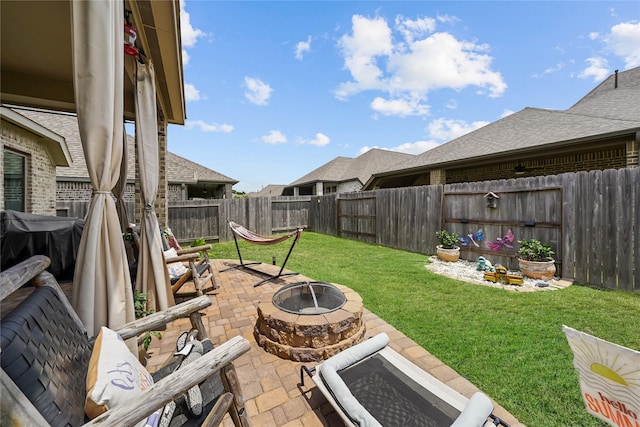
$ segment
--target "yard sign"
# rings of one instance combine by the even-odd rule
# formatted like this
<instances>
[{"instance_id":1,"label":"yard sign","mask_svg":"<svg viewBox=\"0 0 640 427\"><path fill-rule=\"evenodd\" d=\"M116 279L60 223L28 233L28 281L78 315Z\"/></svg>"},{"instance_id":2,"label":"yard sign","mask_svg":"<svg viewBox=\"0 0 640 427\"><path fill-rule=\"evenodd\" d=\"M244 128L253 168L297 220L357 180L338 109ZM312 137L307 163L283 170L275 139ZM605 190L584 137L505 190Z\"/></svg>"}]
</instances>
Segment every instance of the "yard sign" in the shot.
<instances>
[{"instance_id":1,"label":"yard sign","mask_svg":"<svg viewBox=\"0 0 640 427\"><path fill-rule=\"evenodd\" d=\"M574 366L579 371L581 392L588 412L615 427L640 427L640 352L606 341L563 325L564 331L574 355Z\"/></svg>"}]
</instances>

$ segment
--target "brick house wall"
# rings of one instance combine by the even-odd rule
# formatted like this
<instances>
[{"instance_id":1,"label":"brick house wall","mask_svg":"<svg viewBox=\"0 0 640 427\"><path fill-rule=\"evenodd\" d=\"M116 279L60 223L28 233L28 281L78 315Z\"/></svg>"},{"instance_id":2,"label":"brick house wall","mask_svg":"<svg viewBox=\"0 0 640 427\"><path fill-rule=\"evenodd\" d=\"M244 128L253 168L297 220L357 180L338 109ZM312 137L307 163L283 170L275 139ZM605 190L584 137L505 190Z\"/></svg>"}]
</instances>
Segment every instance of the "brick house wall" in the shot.
<instances>
[{"instance_id":1,"label":"brick house wall","mask_svg":"<svg viewBox=\"0 0 640 427\"><path fill-rule=\"evenodd\" d=\"M56 197L56 215L60 216L84 218L88 210L92 194L92 187L89 181L71 181L63 177L59 177L57 182ZM127 183L124 195L124 199L126 204L129 222L136 222L134 215L134 210L135 188L134 183Z\"/></svg>"},{"instance_id":2,"label":"brick house wall","mask_svg":"<svg viewBox=\"0 0 640 427\"><path fill-rule=\"evenodd\" d=\"M627 167L636 167L640 165L639 160L639 152L640 146L639 137L640 135L637 135L635 140L631 140L627 142L626 146L627 156Z\"/></svg>"},{"instance_id":3,"label":"brick house wall","mask_svg":"<svg viewBox=\"0 0 640 427\"><path fill-rule=\"evenodd\" d=\"M514 178L514 170L517 165L524 166L527 172L522 176L545 175L554 175L569 172L596 170L615 169L637 166L637 149L635 153L635 166L633 162L633 156L628 155L627 144L622 144L614 147L586 152L552 156L542 159L516 161L478 167L466 167L446 170L446 183L476 182L481 181Z\"/></svg>"},{"instance_id":4,"label":"brick house wall","mask_svg":"<svg viewBox=\"0 0 640 427\"><path fill-rule=\"evenodd\" d=\"M0 138L0 171L4 177L4 153L7 149L25 157L25 212L41 215L56 215L56 169L40 137L5 121L0 124L1 133ZM4 182L0 188L0 210L4 210L5 189Z\"/></svg>"},{"instance_id":5,"label":"brick house wall","mask_svg":"<svg viewBox=\"0 0 640 427\"><path fill-rule=\"evenodd\" d=\"M63 178L59 178L57 183L56 194L56 199L60 201L90 201L92 194L92 187L89 181L67 181ZM127 183L124 195L124 200L127 202L133 202L135 199L135 187L133 183Z\"/></svg>"},{"instance_id":6,"label":"brick house wall","mask_svg":"<svg viewBox=\"0 0 640 427\"><path fill-rule=\"evenodd\" d=\"M91 200L92 192L92 187L90 182L86 181L63 181L61 180L57 182L56 189L56 200L73 201L87 201Z\"/></svg>"},{"instance_id":7,"label":"brick house wall","mask_svg":"<svg viewBox=\"0 0 640 427\"><path fill-rule=\"evenodd\" d=\"M169 202L175 202L180 201L184 199L183 194L183 185L181 184L168 184L167 187L167 198Z\"/></svg>"},{"instance_id":8,"label":"brick house wall","mask_svg":"<svg viewBox=\"0 0 640 427\"><path fill-rule=\"evenodd\" d=\"M157 124L158 130L159 154L160 159L159 180L158 196L155 203L155 208L159 223L163 229L168 227L168 187L166 163L167 151L167 131L168 123L163 120L159 120Z\"/></svg>"}]
</instances>

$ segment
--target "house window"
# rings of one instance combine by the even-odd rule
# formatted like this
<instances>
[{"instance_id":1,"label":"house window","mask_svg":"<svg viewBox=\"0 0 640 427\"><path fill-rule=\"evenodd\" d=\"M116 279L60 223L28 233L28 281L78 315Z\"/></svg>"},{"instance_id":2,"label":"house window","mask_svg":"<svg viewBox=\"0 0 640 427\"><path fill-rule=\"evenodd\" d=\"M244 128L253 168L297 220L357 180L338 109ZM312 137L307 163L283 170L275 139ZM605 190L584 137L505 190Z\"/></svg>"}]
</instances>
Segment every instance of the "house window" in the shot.
<instances>
[{"instance_id":1,"label":"house window","mask_svg":"<svg viewBox=\"0 0 640 427\"><path fill-rule=\"evenodd\" d=\"M324 189L324 194L329 194L336 193L337 189L337 186L325 186Z\"/></svg>"},{"instance_id":2,"label":"house window","mask_svg":"<svg viewBox=\"0 0 640 427\"><path fill-rule=\"evenodd\" d=\"M6 150L4 152L4 209L25 212L25 189L26 185L25 164L25 157L17 153Z\"/></svg>"}]
</instances>

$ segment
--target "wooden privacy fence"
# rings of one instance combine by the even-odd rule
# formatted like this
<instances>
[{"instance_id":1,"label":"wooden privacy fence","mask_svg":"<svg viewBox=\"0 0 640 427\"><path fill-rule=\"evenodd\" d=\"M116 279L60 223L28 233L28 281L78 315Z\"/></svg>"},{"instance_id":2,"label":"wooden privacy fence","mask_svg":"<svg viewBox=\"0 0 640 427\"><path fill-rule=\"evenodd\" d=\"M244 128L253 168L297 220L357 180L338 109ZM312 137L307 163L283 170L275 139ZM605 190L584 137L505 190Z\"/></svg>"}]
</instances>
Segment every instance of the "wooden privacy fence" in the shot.
<instances>
[{"instance_id":1,"label":"wooden privacy fence","mask_svg":"<svg viewBox=\"0 0 640 427\"><path fill-rule=\"evenodd\" d=\"M476 184L457 185L446 189L443 195L442 212L443 228L456 233L463 238L460 243L462 259L475 260L480 256L484 256L494 264L499 263L516 271L519 267L515 254L518 246L517 241L523 239L537 239L544 243L551 243L555 253L554 258L561 272L563 247L562 242L562 214L563 198L562 187L552 185L541 187L530 187L525 184L533 185L540 184L532 180L523 182L525 188L510 189L508 183L493 182L493 187L478 188ZM495 204L490 203L487 198L495 195Z\"/></svg>"},{"instance_id":2,"label":"wooden privacy fence","mask_svg":"<svg viewBox=\"0 0 640 427\"><path fill-rule=\"evenodd\" d=\"M434 253L437 242L435 232L441 228L441 219L442 185L384 189L372 191L312 197L309 211L309 230L316 232L360 240L366 242L413 252Z\"/></svg>"},{"instance_id":3,"label":"wooden privacy fence","mask_svg":"<svg viewBox=\"0 0 640 427\"><path fill-rule=\"evenodd\" d=\"M517 270L515 252L518 247L517 240L535 238L544 242L551 242L558 265L558 275L580 283L604 288L640 291L640 167L627 169L569 173L559 175L456 184L424 186L316 196L276 197L191 201L169 204L168 215L170 228L182 243L202 237L209 241L230 241L232 236L226 220L233 220L260 234L271 235L303 227L316 232L419 253L434 254L437 242L435 232L444 228L464 236L483 230L485 238L477 247L472 243L462 250L461 258L475 261L481 255ZM494 251L487 244L507 235L509 229L514 236L513 249L503 246ZM498 196L496 208L487 207L485 195L491 191Z\"/></svg>"},{"instance_id":4,"label":"wooden privacy fence","mask_svg":"<svg viewBox=\"0 0 640 427\"><path fill-rule=\"evenodd\" d=\"M518 247L517 240L534 238L551 243L558 263L558 274L581 284L607 288L640 291L640 175L640 168L570 173L560 175L480 182L391 189L317 197L312 198L309 214L310 231L350 238L389 247L430 254L435 252L437 230L445 228L464 236L483 230L485 240L477 247L472 243L462 251L462 258L475 261L480 254L517 270L515 254ZM513 249L503 246L493 252L487 243L504 239L510 229L514 236ZM496 208L488 208L485 195L491 191L499 197Z\"/></svg>"},{"instance_id":5,"label":"wooden privacy fence","mask_svg":"<svg viewBox=\"0 0 640 427\"><path fill-rule=\"evenodd\" d=\"M228 225L228 221L232 220L259 234L268 235L294 230L299 227L308 227L309 207L310 196L298 196L296 197L266 197L258 198L185 201L169 204L168 213L168 225L181 243L188 243L197 238L203 238L208 241L229 241L233 239L232 233Z\"/></svg>"},{"instance_id":6,"label":"wooden privacy fence","mask_svg":"<svg viewBox=\"0 0 640 427\"><path fill-rule=\"evenodd\" d=\"M481 255L514 269L518 269L515 254L518 247L517 240L534 238L552 244L560 276L580 283L604 288L640 291L640 184L640 168L569 173L559 175L468 183L424 186L306 197L255 198L211 201L199 206L194 202L169 207L169 221L174 233L186 242L199 236L223 242L233 239L225 220L232 219L261 234L272 234L306 226L311 231L419 253L434 254L437 242L435 231L445 228L465 237L482 229L484 240L469 244L462 252L462 258L474 261ZM493 251L487 243L504 239L510 230L514 237L513 248L503 246ZM489 208L485 196L489 191L498 196L497 207Z\"/></svg>"},{"instance_id":7,"label":"wooden privacy fence","mask_svg":"<svg viewBox=\"0 0 640 427\"><path fill-rule=\"evenodd\" d=\"M88 211L89 205L89 201L56 201L56 216L65 217L69 217L84 218ZM125 203L127 211L128 220L130 223L134 223L134 216L135 202L127 200Z\"/></svg>"}]
</instances>

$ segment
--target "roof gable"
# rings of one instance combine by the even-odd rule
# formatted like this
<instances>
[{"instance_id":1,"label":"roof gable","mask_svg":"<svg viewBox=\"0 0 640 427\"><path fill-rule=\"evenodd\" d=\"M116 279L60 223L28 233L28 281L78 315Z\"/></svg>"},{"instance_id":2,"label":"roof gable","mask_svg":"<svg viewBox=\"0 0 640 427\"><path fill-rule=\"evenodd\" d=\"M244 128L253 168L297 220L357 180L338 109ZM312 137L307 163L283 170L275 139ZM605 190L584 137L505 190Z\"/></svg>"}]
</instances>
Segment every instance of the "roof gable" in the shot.
<instances>
[{"instance_id":1,"label":"roof gable","mask_svg":"<svg viewBox=\"0 0 640 427\"><path fill-rule=\"evenodd\" d=\"M72 114L56 112L51 112L13 107L12 110L19 114L64 137L71 157L70 167L57 167L56 175L60 177L80 179L89 179L88 172L80 139L79 130L76 116ZM175 154L167 152L166 160L167 176L168 182L173 183L217 182L234 184L239 182L235 180ZM133 181L135 177L135 138L127 134L127 154L128 158L127 179Z\"/></svg>"},{"instance_id":2,"label":"roof gable","mask_svg":"<svg viewBox=\"0 0 640 427\"><path fill-rule=\"evenodd\" d=\"M68 166L71 162L71 157L64 137L37 123L23 116L4 106L0 106L0 115L3 122L7 122L25 130L35 136L42 145L48 154L53 165L58 166Z\"/></svg>"},{"instance_id":3,"label":"roof gable","mask_svg":"<svg viewBox=\"0 0 640 427\"><path fill-rule=\"evenodd\" d=\"M492 155L538 150L561 144L568 144L583 140L635 131L640 128L640 105L637 101L640 97L640 67L619 74L618 89L613 88L610 77L590 93L569 109L564 111L542 109L529 107L432 149L381 172L386 174L459 161L466 161Z\"/></svg>"},{"instance_id":4,"label":"roof gable","mask_svg":"<svg viewBox=\"0 0 640 427\"><path fill-rule=\"evenodd\" d=\"M636 121L640 120L640 102L638 102L640 91L638 88L620 88L618 89L599 93L582 100L567 110L566 113L594 117L608 118L614 120L619 120Z\"/></svg>"},{"instance_id":5,"label":"roof gable","mask_svg":"<svg viewBox=\"0 0 640 427\"><path fill-rule=\"evenodd\" d=\"M558 111L532 108L528 107L520 111L425 152L409 160L397 165L393 170L402 170L425 166L483 157L490 155L527 150L541 149L546 146L564 141L568 142L604 134L612 134L623 129L632 129L640 126L640 121L628 121L566 113Z\"/></svg>"},{"instance_id":6,"label":"roof gable","mask_svg":"<svg viewBox=\"0 0 640 427\"><path fill-rule=\"evenodd\" d=\"M341 181L344 174L355 159L343 157L337 157L332 160L300 178L289 185L293 186L311 183L319 181Z\"/></svg>"},{"instance_id":7,"label":"roof gable","mask_svg":"<svg viewBox=\"0 0 640 427\"><path fill-rule=\"evenodd\" d=\"M265 187L259 191L247 193L247 197L262 197L277 196L281 196L286 185L276 184L270 184Z\"/></svg>"},{"instance_id":8,"label":"roof gable","mask_svg":"<svg viewBox=\"0 0 640 427\"><path fill-rule=\"evenodd\" d=\"M363 184L366 183L371 176L376 173L415 157L415 155L379 149L372 149L355 158L352 167L348 170L346 175L351 175L351 177L359 179Z\"/></svg>"},{"instance_id":9,"label":"roof gable","mask_svg":"<svg viewBox=\"0 0 640 427\"><path fill-rule=\"evenodd\" d=\"M612 74L577 102L574 106L576 106L584 101L588 101L606 92L614 91L620 89L640 89L640 67L636 67L616 74Z\"/></svg>"},{"instance_id":10,"label":"roof gable","mask_svg":"<svg viewBox=\"0 0 640 427\"><path fill-rule=\"evenodd\" d=\"M298 186L315 182L344 182L358 180L364 184L373 174L378 172L391 165L395 165L414 156L415 155L373 148L366 152L355 158L337 157L306 175L290 184L289 186Z\"/></svg>"},{"instance_id":11,"label":"roof gable","mask_svg":"<svg viewBox=\"0 0 640 427\"><path fill-rule=\"evenodd\" d=\"M227 183L236 184L238 181L212 170L192 161L167 151L167 162L166 162L168 181L176 183L187 183L206 182Z\"/></svg>"}]
</instances>

